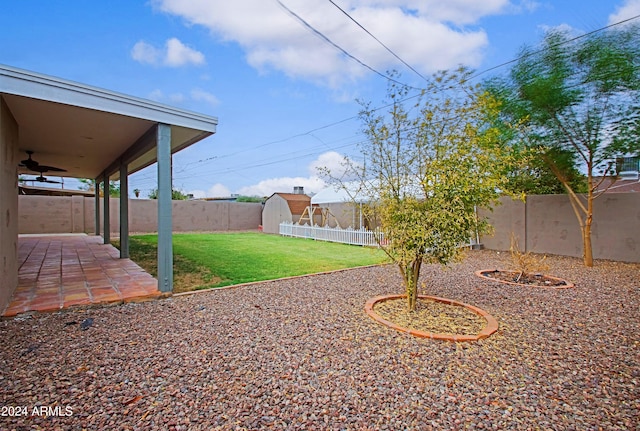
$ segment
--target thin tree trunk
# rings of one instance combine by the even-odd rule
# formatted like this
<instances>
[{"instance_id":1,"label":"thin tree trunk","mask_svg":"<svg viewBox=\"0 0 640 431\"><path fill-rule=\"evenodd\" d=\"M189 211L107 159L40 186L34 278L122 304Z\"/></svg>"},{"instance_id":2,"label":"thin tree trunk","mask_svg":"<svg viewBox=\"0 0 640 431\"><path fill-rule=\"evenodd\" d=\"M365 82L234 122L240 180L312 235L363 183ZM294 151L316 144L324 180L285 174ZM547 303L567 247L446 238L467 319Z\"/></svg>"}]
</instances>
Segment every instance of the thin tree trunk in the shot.
<instances>
[{"instance_id":1,"label":"thin tree trunk","mask_svg":"<svg viewBox=\"0 0 640 431\"><path fill-rule=\"evenodd\" d=\"M552 171L568 192L568 197L578 221L581 231L583 243L583 264L588 267L593 267L593 260L591 234L591 230L593 215L594 188L592 182L592 162L587 162L588 169L587 182L589 186L586 201L586 206L581 202L579 197L574 191L564 176L550 158L542 156Z\"/></svg>"},{"instance_id":2,"label":"thin tree trunk","mask_svg":"<svg viewBox=\"0 0 640 431\"><path fill-rule=\"evenodd\" d=\"M592 267L593 265L592 247L591 236L591 226L590 222L587 224L585 224L582 234L583 234L583 257L584 265L588 267Z\"/></svg>"},{"instance_id":3,"label":"thin tree trunk","mask_svg":"<svg viewBox=\"0 0 640 431\"><path fill-rule=\"evenodd\" d=\"M422 258L417 258L405 267L401 265L400 269L403 276L407 300L408 311L415 311L418 297L418 281L422 262Z\"/></svg>"},{"instance_id":4,"label":"thin tree trunk","mask_svg":"<svg viewBox=\"0 0 640 431\"><path fill-rule=\"evenodd\" d=\"M594 187L591 172L592 161L590 160L589 164L588 179L589 186L587 194L587 201L586 210L584 215L585 217L581 227L582 228L583 244L583 262L585 266L592 267L593 263L592 242L591 233L593 214Z\"/></svg>"},{"instance_id":5,"label":"thin tree trunk","mask_svg":"<svg viewBox=\"0 0 640 431\"><path fill-rule=\"evenodd\" d=\"M585 266L589 267L593 267L593 261L592 242L591 233L593 214L593 198L591 190L588 197L587 208L587 212L586 216L582 230L583 242L583 261Z\"/></svg>"}]
</instances>

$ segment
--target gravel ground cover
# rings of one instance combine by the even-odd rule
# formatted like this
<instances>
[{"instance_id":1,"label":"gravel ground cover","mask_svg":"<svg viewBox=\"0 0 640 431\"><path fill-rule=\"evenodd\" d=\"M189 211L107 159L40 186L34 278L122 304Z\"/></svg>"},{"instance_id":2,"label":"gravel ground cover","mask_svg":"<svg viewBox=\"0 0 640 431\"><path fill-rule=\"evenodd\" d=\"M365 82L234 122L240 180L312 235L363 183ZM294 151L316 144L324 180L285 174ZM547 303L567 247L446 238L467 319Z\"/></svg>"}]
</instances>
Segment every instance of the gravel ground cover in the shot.
<instances>
[{"instance_id":1,"label":"gravel ground cover","mask_svg":"<svg viewBox=\"0 0 640 431\"><path fill-rule=\"evenodd\" d=\"M500 322L499 332L477 343L454 343L414 338L378 324L363 312L365 302L375 295L400 292L400 278L394 266L383 266L265 283L144 303L37 315L0 322L0 393L2 430L172 430L255 430L266 429L303 430L458 430L462 429L565 430L635 430L640 422L640 265L597 261L595 268L584 268L579 259L548 257L549 273L576 283L576 289L538 289L504 285L474 277L473 270L507 266L508 255L484 251L470 253L465 261L446 270L434 265L423 268L424 282L433 284L423 293L453 299L483 308Z\"/></svg>"}]
</instances>

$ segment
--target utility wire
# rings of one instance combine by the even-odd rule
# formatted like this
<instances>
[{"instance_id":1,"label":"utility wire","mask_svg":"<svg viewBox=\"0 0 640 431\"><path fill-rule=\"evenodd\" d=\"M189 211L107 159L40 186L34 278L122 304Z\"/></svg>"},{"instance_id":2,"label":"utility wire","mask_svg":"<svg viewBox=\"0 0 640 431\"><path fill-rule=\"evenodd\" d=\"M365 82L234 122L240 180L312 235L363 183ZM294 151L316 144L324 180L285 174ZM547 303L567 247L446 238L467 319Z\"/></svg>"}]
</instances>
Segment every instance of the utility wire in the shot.
<instances>
[{"instance_id":1,"label":"utility wire","mask_svg":"<svg viewBox=\"0 0 640 431\"><path fill-rule=\"evenodd\" d=\"M334 47L348 57L359 64L364 67L385 79L407 88L422 90L421 88L413 87L398 81L378 71L351 54L334 42L321 32L315 28L305 20L290 9L279 0L276 0L280 6L312 32L319 37Z\"/></svg>"},{"instance_id":2,"label":"utility wire","mask_svg":"<svg viewBox=\"0 0 640 431\"><path fill-rule=\"evenodd\" d=\"M293 139L309 135L317 131L332 127L358 118L358 116L354 116L340 120L300 133L278 140L270 142L232 153L219 156L218 158L228 157L279 143L285 142ZM602 27L559 43L553 46L558 46L575 41L580 39L605 30L640 18L640 14L627 19ZM511 60L483 70L469 77L468 82L486 73L514 63L518 61L534 55L543 51L543 49L527 53ZM303 23L307 23L289 9L278 0L277 0L280 5ZM401 103L419 96L418 94L402 99L394 103ZM374 111L381 110L393 105L393 103L372 109ZM189 165L215 159L217 157L211 157L201 161L189 163ZM390 78L385 76L374 70L374 72L401 85L403 84ZM316 30L309 26L313 32L320 35L323 39L328 40L322 35ZM345 51L336 46L340 51ZM332 45L334 42L329 41ZM334 1L328 0L332 3ZM349 57L349 54L345 52Z\"/></svg>"},{"instance_id":3,"label":"utility wire","mask_svg":"<svg viewBox=\"0 0 640 431\"><path fill-rule=\"evenodd\" d=\"M319 154L323 151L315 151L299 155L289 157L284 159L280 159L241 166L225 168L215 171L215 170L200 174L191 174L184 177L177 176L173 179L201 178L232 172L236 172L261 167L268 166L290 161L302 159L311 156L315 156ZM356 142L330 148L332 150L337 150L354 146L362 142Z\"/></svg>"},{"instance_id":4,"label":"utility wire","mask_svg":"<svg viewBox=\"0 0 640 431\"><path fill-rule=\"evenodd\" d=\"M636 15L626 19L594 30L577 36L550 46L551 49L580 39L619 25L638 19L640 15ZM532 51L508 61L486 69L479 72L470 77L470 80L486 73L503 67L542 52L547 48L543 48L538 50Z\"/></svg>"},{"instance_id":5,"label":"utility wire","mask_svg":"<svg viewBox=\"0 0 640 431\"><path fill-rule=\"evenodd\" d=\"M428 79L406 62L368 30L356 20L352 16L339 6L332 0L327 0L332 4L370 36L390 53L407 67L421 78L426 81L428 81Z\"/></svg>"},{"instance_id":6,"label":"utility wire","mask_svg":"<svg viewBox=\"0 0 640 431\"><path fill-rule=\"evenodd\" d=\"M238 154L273 145L289 141L293 139L302 137L307 136L313 136L313 133L318 131L338 125L357 118L357 116L354 116L341 120L322 126L312 129L306 132L300 133L281 139L275 141L271 141L267 143L258 145L248 149L239 150L233 153L226 154L218 157L219 158L234 156Z\"/></svg>"}]
</instances>

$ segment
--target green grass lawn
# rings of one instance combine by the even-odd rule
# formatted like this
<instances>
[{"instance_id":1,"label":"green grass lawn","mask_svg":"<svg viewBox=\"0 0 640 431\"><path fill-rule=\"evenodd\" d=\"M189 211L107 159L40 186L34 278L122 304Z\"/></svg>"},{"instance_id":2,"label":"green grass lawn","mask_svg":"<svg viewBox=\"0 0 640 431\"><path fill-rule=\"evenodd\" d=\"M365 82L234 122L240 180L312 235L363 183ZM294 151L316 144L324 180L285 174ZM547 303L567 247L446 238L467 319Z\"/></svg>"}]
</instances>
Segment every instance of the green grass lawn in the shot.
<instances>
[{"instance_id":1,"label":"green grass lawn","mask_svg":"<svg viewBox=\"0 0 640 431\"><path fill-rule=\"evenodd\" d=\"M382 263L386 261L386 257L381 250L356 246L257 233L189 233L173 235L174 265L174 288L175 292L265 280ZM130 254L132 260L156 277L156 259L157 235L138 235L130 237Z\"/></svg>"}]
</instances>

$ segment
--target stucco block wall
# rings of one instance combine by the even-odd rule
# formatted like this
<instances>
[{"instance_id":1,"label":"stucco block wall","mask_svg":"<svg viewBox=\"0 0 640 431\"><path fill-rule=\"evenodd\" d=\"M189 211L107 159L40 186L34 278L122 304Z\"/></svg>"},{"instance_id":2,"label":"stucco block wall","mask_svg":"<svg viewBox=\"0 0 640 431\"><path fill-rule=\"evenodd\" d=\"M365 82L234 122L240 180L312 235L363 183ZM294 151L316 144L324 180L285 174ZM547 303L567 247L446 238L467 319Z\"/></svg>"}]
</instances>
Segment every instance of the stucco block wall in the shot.
<instances>
[{"instance_id":1,"label":"stucco block wall","mask_svg":"<svg viewBox=\"0 0 640 431\"><path fill-rule=\"evenodd\" d=\"M263 207L262 203L257 202L236 203L238 202L229 202L228 219L228 230L236 230L257 229L262 221L262 213Z\"/></svg>"},{"instance_id":2,"label":"stucco block wall","mask_svg":"<svg viewBox=\"0 0 640 431\"><path fill-rule=\"evenodd\" d=\"M622 261L640 262L640 193L610 193L602 196L597 200L594 211L597 222L597 231L595 228L592 237L596 240L593 245L595 258L603 258Z\"/></svg>"},{"instance_id":3,"label":"stucco block wall","mask_svg":"<svg viewBox=\"0 0 640 431\"><path fill-rule=\"evenodd\" d=\"M494 250L509 250L511 232L515 232L519 239L520 248L529 251L578 257L582 257L582 238L577 218L566 195L533 195L527 197L526 203L503 197L501 206L496 207L493 213L483 210L479 214L489 217L489 221L495 228L494 235L482 237L482 242L486 248ZM640 262L640 193L607 193L594 201L594 220L592 226L592 237L593 255L595 259L606 259L629 262Z\"/></svg>"},{"instance_id":4,"label":"stucco block wall","mask_svg":"<svg viewBox=\"0 0 640 431\"><path fill-rule=\"evenodd\" d=\"M39 196L35 195L33 196L19 196L19 232L25 234L52 233L80 233L85 232L84 219L84 210L78 214L77 201L74 197L64 196L59 197Z\"/></svg>"},{"instance_id":5,"label":"stucco block wall","mask_svg":"<svg viewBox=\"0 0 640 431\"><path fill-rule=\"evenodd\" d=\"M17 243L18 237L18 198L17 165L19 161L18 142L18 126L1 95L0 97L0 312L5 309L17 285L18 279L18 247Z\"/></svg>"},{"instance_id":6,"label":"stucco block wall","mask_svg":"<svg viewBox=\"0 0 640 431\"><path fill-rule=\"evenodd\" d=\"M527 240L527 250L538 253L550 253L578 257L582 256L582 238L578 222L569 200L568 196L564 195L528 196L526 208ZM597 220L593 226L593 240L597 231Z\"/></svg>"},{"instance_id":7,"label":"stucco block wall","mask_svg":"<svg viewBox=\"0 0 640 431\"><path fill-rule=\"evenodd\" d=\"M262 204L256 203L197 201L172 201L173 232L208 231L253 230L261 224ZM157 232L157 200L134 199L129 201L130 221L130 232ZM113 208L119 208L119 201L112 199ZM111 219L117 221L118 215L118 209Z\"/></svg>"},{"instance_id":8,"label":"stucco block wall","mask_svg":"<svg viewBox=\"0 0 640 431\"><path fill-rule=\"evenodd\" d=\"M510 245L512 232L516 237L521 249L525 249L526 234L525 219L526 221L525 210L526 206L524 201L514 200L508 197L501 197L500 204L495 206L492 211L484 209L479 209L478 214L481 218L488 218L489 222L493 228L493 234L483 236L481 241L487 249L496 250L510 250Z\"/></svg>"},{"instance_id":9,"label":"stucco block wall","mask_svg":"<svg viewBox=\"0 0 640 431\"><path fill-rule=\"evenodd\" d=\"M37 196L25 195L19 197L19 233L86 233L93 234L95 229L95 199L81 196ZM177 232L247 230L257 229L261 222L262 204L256 203L216 202L206 201L172 201L173 230ZM129 199L129 231L143 233L157 232L157 200L139 199ZM110 232L118 235L120 226L119 219L119 198L110 198ZM100 215L101 230L105 226L101 210ZM100 208L104 199L100 199Z\"/></svg>"}]
</instances>

